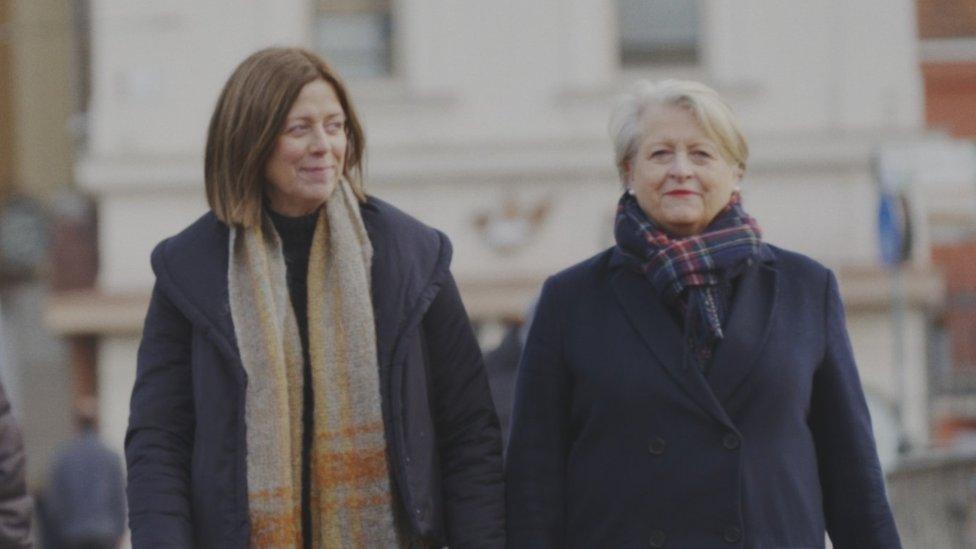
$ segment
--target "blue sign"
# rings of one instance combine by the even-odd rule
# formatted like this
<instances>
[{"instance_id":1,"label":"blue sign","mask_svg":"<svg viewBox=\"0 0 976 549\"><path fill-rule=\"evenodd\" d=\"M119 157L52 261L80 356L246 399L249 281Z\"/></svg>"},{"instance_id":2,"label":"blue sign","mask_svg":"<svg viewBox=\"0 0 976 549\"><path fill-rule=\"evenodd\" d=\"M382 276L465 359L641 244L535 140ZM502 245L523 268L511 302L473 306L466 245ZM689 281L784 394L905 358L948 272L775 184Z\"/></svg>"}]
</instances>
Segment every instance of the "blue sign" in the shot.
<instances>
[{"instance_id":1,"label":"blue sign","mask_svg":"<svg viewBox=\"0 0 976 549\"><path fill-rule=\"evenodd\" d=\"M909 254L909 239L907 219L907 213L904 202L899 195L892 192L881 192L878 213L878 227L882 261L889 266L898 266L907 259Z\"/></svg>"}]
</instances>

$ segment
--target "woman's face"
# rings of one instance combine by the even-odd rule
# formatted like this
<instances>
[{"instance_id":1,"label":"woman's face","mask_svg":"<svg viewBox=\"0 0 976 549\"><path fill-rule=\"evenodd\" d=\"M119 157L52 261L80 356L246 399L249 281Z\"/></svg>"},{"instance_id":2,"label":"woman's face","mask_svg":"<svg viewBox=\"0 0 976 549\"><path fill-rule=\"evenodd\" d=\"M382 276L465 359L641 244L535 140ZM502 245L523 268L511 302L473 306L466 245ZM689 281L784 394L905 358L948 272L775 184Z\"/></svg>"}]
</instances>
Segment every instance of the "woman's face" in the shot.
<instances>
[{"instance_id":1,"label":"woman's face","mask_svg":"<svg viewBox=\"0 0 976 549\"><path fill-rule=\"evenodd\" d=\"M334 191L343 172L347 141L345 130L345 114L333 87L323 79L317 79L305 85L288 112L282 131L278 137L275 147L265 167L266 191L272 209L282 215L296 217L312 213L322 205Z\"/></svg>"},{"instance_id":2,"label":"woman's face","mask_svg":"<svg viewBox=\"0 0 976 549\"><path fill-rule=\"evenodd\" d=\"M645 133L634 156L627 166L628 184L643 211L659 226L674 236L687 236L701 233L728 203L735 188L742 175L742 170L723 156L718 145L708 137L690 111L680 106L663 105L656 107L644 116Z\"/></svg>"}]
</instances>

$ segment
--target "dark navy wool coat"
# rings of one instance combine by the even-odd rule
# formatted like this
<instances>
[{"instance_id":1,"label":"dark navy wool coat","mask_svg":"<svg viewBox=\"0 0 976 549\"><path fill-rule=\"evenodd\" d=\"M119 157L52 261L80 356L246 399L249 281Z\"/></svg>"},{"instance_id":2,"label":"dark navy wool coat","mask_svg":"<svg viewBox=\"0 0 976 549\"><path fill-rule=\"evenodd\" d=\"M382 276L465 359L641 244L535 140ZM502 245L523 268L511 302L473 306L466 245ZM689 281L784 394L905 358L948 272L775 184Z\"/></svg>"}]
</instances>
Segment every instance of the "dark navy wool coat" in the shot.
<instances>
[{"instance_id":1,"label":"dark navy wool coat","mask_svg":"<svg viewBox=\"0 0 976 549\"><path fill-rule=\"evenodd\" d=\"M245 393L246 375L240 361L228 299L227 277L229 229L210 212L181 233L161 243L153 252L152 263L157 278L144 329L125 445L128 474L127 490L133 547L167 547L246 548L249 544L246 460ZM372 197L360 209L374 251L371 276L384 420L392 473L399 502L413 532L432 545L459 547L500 547L504 545L504 496L499 428L479 350L448 266L452 252L447 237Z\"/></svg>"},{"instance_id":2,"label":"dark navy wool coat","mask_svg":"<svg viewBox=\"0 0 976 549\"><path fill-rule=\"evenodd\" d=\"M837 549L898 548L900 544L886 496L869 417L846 331L842 305L833 273L807 257L774 248L771 260L750 266L738 280L723 339L717 347L708 376L685 364L681 330L647 279L626 267L614 248L550 278L544 287L520 367L507 463L508 547L557 548L821 548L826 528Z\"/></svg>"}]
</instances>

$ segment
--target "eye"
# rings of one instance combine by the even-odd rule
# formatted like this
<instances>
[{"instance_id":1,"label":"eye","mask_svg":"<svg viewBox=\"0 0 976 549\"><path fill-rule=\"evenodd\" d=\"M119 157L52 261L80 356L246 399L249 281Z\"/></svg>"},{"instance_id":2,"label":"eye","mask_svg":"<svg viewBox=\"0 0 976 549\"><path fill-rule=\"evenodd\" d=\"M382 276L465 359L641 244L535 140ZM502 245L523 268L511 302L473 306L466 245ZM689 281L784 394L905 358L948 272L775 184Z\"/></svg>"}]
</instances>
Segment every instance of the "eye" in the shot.
<instances>
[{"instance_id":1,"label":"eye","mask_svg":"<svg viewBox=\"0 0 976 549\"><path fill-rule=\"evenodd\" d=\"M664 158L671 154L671 151L667 149L654 149L649 153L649 158L656 159Z\"/></svg>"},{"instance_id":2,"label":"eye","mask_svg":"<svg viewBox=\"0 0 976 549\"><path fill-rule=\"evenodd\" d=\"M702 150L695 150L690 153L697 158L708 159L712 158L712 156L708 151Z\"/></svg>"},{"instance_id":3,"label":"eye","mask_svg":"<svg viewBox=\"0 0 976 549\"><path fill-rule=\"evenodd\" d=\"M291 125L286 128L286 133L290 135L300 135L304 133L310 129L310 126L304 122L296 123Z\"/></svg>"},{"instance_id":4,"label":"eye","mask_svg":"<svg viewBox=\"0 0 976 549\"><path fill-rule=\"evenodd\" d=\"M339 133L344 131L345 127L345 121L341 120L330 122L325 125L325 131L331 135L335 135Z\"/></svg>"}]
</instances>

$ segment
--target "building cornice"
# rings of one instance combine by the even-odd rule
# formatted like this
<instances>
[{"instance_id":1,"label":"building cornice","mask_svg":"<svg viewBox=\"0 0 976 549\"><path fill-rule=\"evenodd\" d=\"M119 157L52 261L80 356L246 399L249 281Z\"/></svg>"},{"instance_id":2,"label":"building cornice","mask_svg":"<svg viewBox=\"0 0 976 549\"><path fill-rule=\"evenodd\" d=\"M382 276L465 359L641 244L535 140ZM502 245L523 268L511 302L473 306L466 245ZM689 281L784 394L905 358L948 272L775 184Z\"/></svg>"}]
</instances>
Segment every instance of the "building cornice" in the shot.
<instances>
[{"instance_id":1,"label":"building cornice","mask_svg":"<svg viewBox=\"0 0 976 549\"><path fill-rule=\"evenodd\" d=\"M149 300L149 292L109 293L97 290L85 290L53 294L45 308L45 322L54 332L65 335L139 336ZM536 296L546 276L529 276L501 279L470 277L458 277L458 283L467 310L472 318L521 319L527 306ZM857 266L842 266L837 269L842 297L849 316L889 311L892 303L891 274L881 268ZM938 272L932 269L910 268L903 272L903 284L905 304L911 310L936 310L944 304L944 285Z\"/></svg>"}]
</instances>

